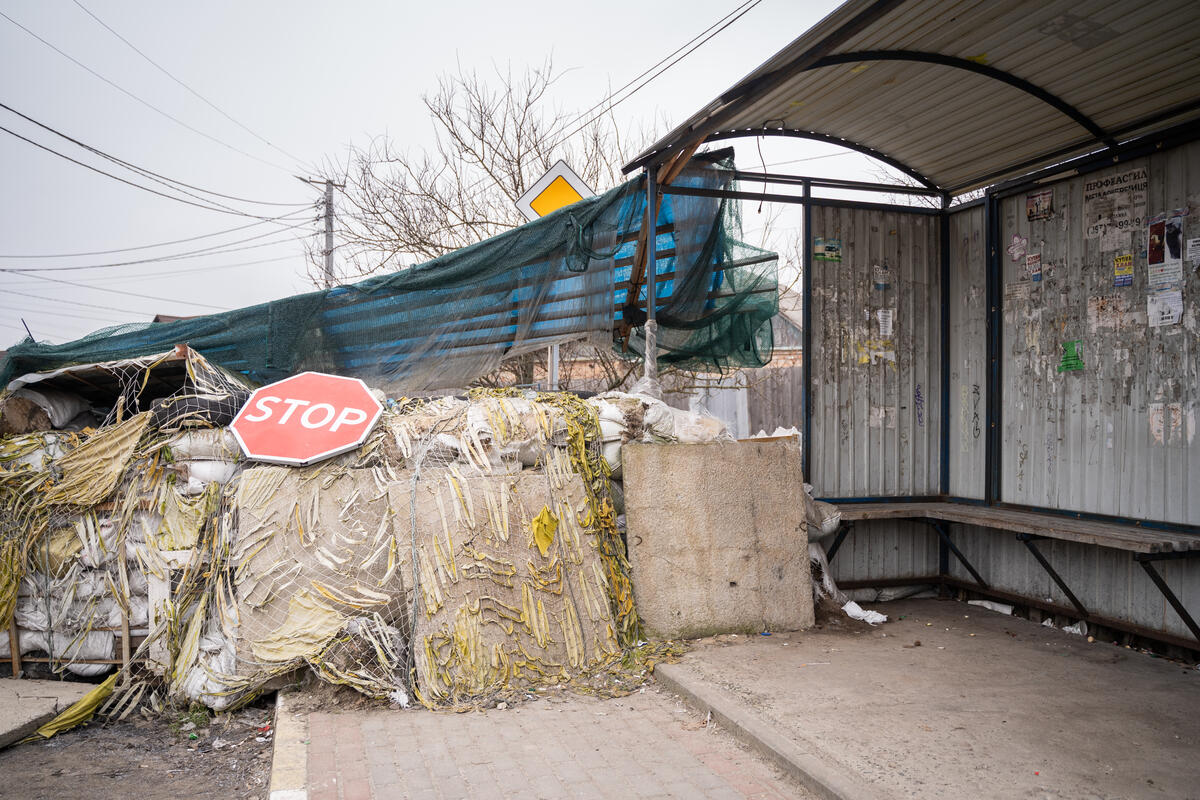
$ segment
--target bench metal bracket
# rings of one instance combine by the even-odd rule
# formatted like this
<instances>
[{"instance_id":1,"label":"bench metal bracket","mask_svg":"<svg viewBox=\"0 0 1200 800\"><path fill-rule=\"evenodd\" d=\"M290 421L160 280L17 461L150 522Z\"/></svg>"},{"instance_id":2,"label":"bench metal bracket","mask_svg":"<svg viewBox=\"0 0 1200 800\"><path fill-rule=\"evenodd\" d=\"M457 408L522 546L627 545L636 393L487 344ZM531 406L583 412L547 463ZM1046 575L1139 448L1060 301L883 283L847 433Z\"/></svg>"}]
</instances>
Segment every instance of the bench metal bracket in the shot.
<instances>
[{"instance_id":1,"label":"bench metal bracket","mask_svg":"<svg viewBox=\"0 0 1200 800\"><path fill-rule=\"evenodd\" d=\"M1194 636L1200 641L1200 627L1175 594L1151 562L1161 560L1170 560L1200 557L1200 551L1194 550L1162 553L1136 553L1134 558L1141 566Z\"/></svg>"},{"instance_id":2,"label":"bench metal bracket","mask_svg":"<svg viewBox=\"0 0 1200 800\"><path fill-rule=\"evenodd\" d=\"M1063 579L1040 551L1035 542L1049 537L1017 532L1016 538L1021 541L1046 571L1078 612L1081 618L1086 620L1089 616L1088 611L1071 590Z\"/></svg>"},{"instance_id":3,"label":"bench metal bracket","mask_svg":"<svg viewBox=\"0 0 1200 800\"><path fill-rule=\"evenodd\" d=\"M940 520L926 519L924 521L936 531L944 548L948 549L970 573L977 584L984 588L988 588L988 584L965 556L950 539L946 523ZM943 575L948 575L948 558L943 559L939 552L939 567Z\"/></svg>"},{"instance_id":4,"label":"bench metal bracket","mask_svg":"<svg viewBox=\"0 0 1200 800\"><path fill-rule=\"evenodd\" d=\"M837 533L826 554L827 563L832 563L833 559L847 536L854 527L854 521L841 523L840 528Z\"/></svg>"}]
</instances>

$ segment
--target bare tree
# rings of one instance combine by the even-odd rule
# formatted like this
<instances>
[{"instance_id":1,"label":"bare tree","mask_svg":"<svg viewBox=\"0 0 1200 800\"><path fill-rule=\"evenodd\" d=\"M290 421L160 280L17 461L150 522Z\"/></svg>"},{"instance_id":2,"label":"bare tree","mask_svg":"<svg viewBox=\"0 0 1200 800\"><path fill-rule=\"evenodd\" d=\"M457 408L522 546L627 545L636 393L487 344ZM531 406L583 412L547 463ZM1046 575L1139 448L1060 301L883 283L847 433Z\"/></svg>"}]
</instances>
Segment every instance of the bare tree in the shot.
<instances>
[{"instance_id":1,"label":"bare tree","mask_svg":"<svg viewBox=\"0 0 1200 800\"><path fill-rule=\"evenodd\" d=\"M525 221L513 202L560 158L564 159L594 188L600 191L617 183L624 160L623 135L610 111L582 118L553 105L548 93L561 76L550 61L519 74L499 70L487 79L470 70L441 76L436 90L421 97L433 124L435 143L431 150L412 150L380 135L364 146L349 146L344 163L326 163L323 177L346 184L338 199L338 256L344 277L358 277L396 270L484 240ZM321 250L310 246L310 279L319 286Z\"/></svg>"}]
</instances>

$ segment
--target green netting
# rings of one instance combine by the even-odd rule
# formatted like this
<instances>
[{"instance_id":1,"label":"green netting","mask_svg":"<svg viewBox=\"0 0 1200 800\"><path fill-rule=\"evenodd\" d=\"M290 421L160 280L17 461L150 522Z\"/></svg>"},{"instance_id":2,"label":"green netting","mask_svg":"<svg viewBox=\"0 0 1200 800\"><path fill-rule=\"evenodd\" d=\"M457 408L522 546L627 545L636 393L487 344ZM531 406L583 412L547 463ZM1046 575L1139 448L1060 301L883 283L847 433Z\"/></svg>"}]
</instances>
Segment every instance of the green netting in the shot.
<instances>
[{"instance_id":1,"label":"green netting","mask_svg":"<svg viewBox=\"0 0 1200 800\"><path fill-rule=\"evenodd\" d=\"M645 205L644 185L640 178L478 244L392 274L219 314L162 324L140 323L107 328L58 346L26 339L10 349L0 371L0 387L22 373L150 355L184 342L220 366L263 384L307 369L356 376L401 393L462 386L495 369L503 359L555 344L583 340L602 347L612 347L614 321L629 316L635 330L619 348L640 355L645 348L636 314L644 319L645 287L640 287L638 305L629 302L631 268ZM659 361L699 370L763 366L771 357L771 318L777 311L776 255L740 242L740 220L734 203L709 197L669 195L661 206L657 244ZM694 161L674 185L706 189L729 188L734 178L731 159L711 163Z\"/></svg>"}]
</instances>

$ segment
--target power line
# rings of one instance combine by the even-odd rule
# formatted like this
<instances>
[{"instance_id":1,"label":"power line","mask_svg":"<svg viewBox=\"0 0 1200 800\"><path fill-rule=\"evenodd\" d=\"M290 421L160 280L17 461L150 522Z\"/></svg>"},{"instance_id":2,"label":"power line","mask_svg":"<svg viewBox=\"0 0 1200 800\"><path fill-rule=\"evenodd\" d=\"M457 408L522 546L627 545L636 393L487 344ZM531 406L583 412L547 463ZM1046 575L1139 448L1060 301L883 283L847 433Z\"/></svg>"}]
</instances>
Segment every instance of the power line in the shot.
<instances>
[{"instance_id":1,"label":"power line","mask_svg":"<svg viewBox=\"0 0 1200 800\"><path fill-rule=\"evenodd\" d=\"M266 259L261 259L237 263L212 266L205 266L182 269L172 269L150 273L122 274L118 277L107 277L81 278L76 282L81 285L87 285L96 283L111 284L167 278L173 278L177 276L196 273L204 273L259 265L297 259L295 254ZM3 285L30 286L39 284L18 282ZM17 276L21 273L6 273L11 276Z\"/></svg>"},{"instance_id":2,"label":"power line","mask_svg":"<svg viewBox=\"0 0 1200 800\"><path fill-rule=\"evenodd\" d=\"M119 312L138 315L149 315L151 312L141 311L137 311L109 306L103 306L65 299L59 298L51 298L43 296L16 291L9 291L10 294L17 295L34 299L43 300L71 305ZM181 301L171 300L167 302L187 302Z\"/></svg>"},{"instance_id":3,"label":"power line","mask_svg":"<svg viewBox=\"0 0 1200 800\"><path fill-rule=\"evenodd\" d=\"M0 126L1 131L43 150L84 168L133 187L178 202L212 211L268 221L273 218L261 216L217 205L204 204L191 201L153 189L117 176L73 158L4 127Z\"/></svg>"},{"instance_id":4,"label":"power line","mask_svg":"<svg viewBox=\"0 0 1200 800\"><path fill-rule=\"evenodd\" d=\"M162 116L191 131L196 134L224 147L261 163L274 167L290 174L291 170L273 162L253 155L196 128L157 107L95 71L4 13L0 10L0 16L19 28L32 37L95 77Z\"/></svg>"},{"instance_id":5,"label":"power line","mask_svg":"<svg viewBox=\"0 0 1200 800\"><path fill-rule=\"evenodd\" d=\"M300 159L277 146L242 123L217 106L154 60L98 17L78 0L72 1L94 20L162 73L230 121L281 154L291 159L299 165L304 164Z\"/></svg>"},{"instance_id":6,"label":"power line","mask_svg":"<svg viewBox=\"0 0 1200 800\"><path fill-rule=\"evenodd\" d=\"M731 25L759 4L762 0L750 0L736 7L722 18L651 67L602 100L575 120L577 122L607 104L601 113L607 113L631 97L643 88ZM550 147L555 147L580 132L597 119L600 115L596 115L581 125L559 137ZM627 88L651 72L655 72L619 100L612 100Z\"/></svg>"},{"instance_id":7,"label":"power line","mask_svg":"<svg viewBox=\"0 0 1200 800\"><path fill-rule=\"evenodd\" d=\"M45 314L51 314L57 317L61 317L102 322L112 322L114 318L110 316L106 317L102 316L85 314L74 314L57 309L42 309L32 308L27 306L23 307L0 305L0 309L12 311L16 311L33 316Z\"/></svg>"},{"instance_id":8,"label":"power line","mask_svg":"<svg viewBox=\"0 0 1200 800\"><path fill-rule=\"evenodd\" d=\"M296 207L313 205L308 203L264 201L244 198L198 187L139 166L112 155L62 132L19 111L1 102L0 107L45 130L92 153L149 178L160 183L167 182L225 199L261 205L287 206ZM207 200L187 192L181 192L197 199ZM175 186L170 187L179 191Z\"/></svg>"},{"instance_id":9,"label":"power line","mask_svg":"<svg viewBox=\"0 0 1200 800\"><path fill-rule=\"evenodd\" d=\"M114 268L142 264L174 261L210 255L217 255L289 243L296 240L292 237L240 247L227 247L232 244L238 244L271 236L310 224L303 222L278 231L271 231L241 240L222 244L187 252L158 257L101 264L45 267L22 267L0 266L0 272L9 273L29 274L43 272L71 271Z\"/></svg>"},{"instance_id":10,"label":"power line","mask_svg":"<svg viewBox=\"0 0 1200 800\"><path fill-rule=\"evenodd\" d=\"M129 297L141 297L145 300L155 300L163 302L180 302L187 306L198 306L202 308L213 308L217 311L230 311L226 306L211 306L205 302L197 302L193 300L180 300L175 297L159 297L147 294L140 294L135 291L122 291L118 289L108 289L84 283L77 283L73 281L65 281L61 278L54 278L44 275L30 275L34 277L46 281L65 284L69 287L77 287L94 291L106 291L110 294L117 294ZM70 300L58 300L58 302L75 302L84 306L89 304ZM12 294L23 294L14 290ZM97 308L103 308L107 306L93 306ZM42 297L42 300L48 300L48 297ZM133 313L143 313L141 312L129 312Z\"/></svg>"},{"instance_id":11,"label":"power line","mask_svg":"<svg viewBox=\"0 0 1200 800\"><path fill-rule=\"evenodd\" d=\"M294 211L287 214L246 224L232 228L186 238L132 247L98 251L55 254L0 254L0 258L11 259L69 258L85 256L106 255L150 249L159 247L185 243L227 234L276 221L285 220L303 212L299 211Z\"/></svg>"}]
</instances>

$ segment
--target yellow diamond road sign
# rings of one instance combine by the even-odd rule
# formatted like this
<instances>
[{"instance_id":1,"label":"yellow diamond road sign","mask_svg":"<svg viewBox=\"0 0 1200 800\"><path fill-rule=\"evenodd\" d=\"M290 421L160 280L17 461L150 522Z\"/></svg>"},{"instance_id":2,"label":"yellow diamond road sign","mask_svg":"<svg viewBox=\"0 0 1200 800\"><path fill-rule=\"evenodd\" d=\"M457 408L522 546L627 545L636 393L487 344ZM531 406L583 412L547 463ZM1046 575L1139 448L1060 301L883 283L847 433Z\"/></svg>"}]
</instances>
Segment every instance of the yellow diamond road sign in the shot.
<instances>
[{"instance_id":1,"label":"yellow diamond road sign","mask_svg":"<svg viewBox=\"0 0 1200 800\"><path fill-rule=\"evenodd\" d=\"M564 161L559 160L552 168L528 189L515 203L530 222L547 215L561 208L595 195L593 191Z\"/></svg>"}]
</instances>

